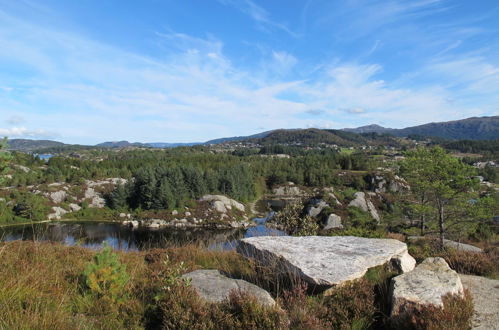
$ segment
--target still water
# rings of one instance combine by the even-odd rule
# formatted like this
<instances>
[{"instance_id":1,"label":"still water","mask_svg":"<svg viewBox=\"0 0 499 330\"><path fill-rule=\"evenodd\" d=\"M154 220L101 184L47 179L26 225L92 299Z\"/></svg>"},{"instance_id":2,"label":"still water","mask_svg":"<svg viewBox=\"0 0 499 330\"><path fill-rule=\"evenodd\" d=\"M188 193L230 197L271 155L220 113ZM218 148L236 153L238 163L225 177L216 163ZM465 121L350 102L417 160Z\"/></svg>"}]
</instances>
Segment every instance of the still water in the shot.
<instances>
[{"instance_id":1,"label":"still water","mask_svg":"<svg viewBox=\"0 0 499 330\"><path fill-rule=\"evenodd\" d=\"M99 249L105 241L115 249L126 250L144 250L154 248L162 248L192 244L202 246L214 250L220 250L233 249L237 240L242 238L258 236L283 236L284 232L266 227L265 222L267 218L254 218L257 225L248 229L231 229L223 230L217 229L189 228L185 229L173 228L151 229L140 227L134 229L119 223L103 222L56 222L15 226L0 228L0 241L27 240L60 242L70 246L77 245L89 248Z\"/></svg>"}]
</instances>

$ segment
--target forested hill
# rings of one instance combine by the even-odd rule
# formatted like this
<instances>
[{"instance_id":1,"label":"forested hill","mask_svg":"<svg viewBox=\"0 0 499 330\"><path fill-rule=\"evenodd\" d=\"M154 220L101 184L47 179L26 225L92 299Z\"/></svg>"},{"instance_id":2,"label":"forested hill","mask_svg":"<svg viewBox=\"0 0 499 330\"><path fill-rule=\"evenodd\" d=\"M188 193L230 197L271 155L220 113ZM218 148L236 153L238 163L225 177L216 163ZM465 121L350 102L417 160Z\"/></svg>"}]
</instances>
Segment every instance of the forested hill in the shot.
<instances>
[{"instance_id":1,"label":"forested hill","mask_svg":"<svg viewBox=\"0 0 499 330\"><path fill-rule=\"evenodd\" d=\"M355 133L364 133L368 132L383 133L388 133L396 136L403 137L414 135L418 135L426 137L438 137L451 140L491 140L499 138L499 116L493 116L489 117L474 117L460 120L445 122L432 123L400 129L395 129L387 128L376 125L371 125L354 128L342 129L345 131Z\"/></svg>"},{"instance_id":2,"label":"forested hill","mask_svg":"<svg viewBox=\"0 0 499 330\"><path fill-rule=\"evenodd\" d=\"M20 139L13 139L8 141L8 149L13 150L18 150L28 152L40 149L59 147L67 146L64 143L55 141L47 140L42 140Z\"/></svg>"},{"instance_id":3,"label":"forested hill","mask_svg":"<svg viewBox=\"0 0 499 330\"><path fill-rule=\"evenodd\" d=\"M243 142L254 142L263 145L292 145L311 146L320 144L335 145L344 147L366 145L387 145L398 146L398 142L396 138L390 135L373 133L357 134L340 130L332 130L309 128L311 129L276 130L261 138L256 138L245 140Z\"/></svg>"}]
</instances>

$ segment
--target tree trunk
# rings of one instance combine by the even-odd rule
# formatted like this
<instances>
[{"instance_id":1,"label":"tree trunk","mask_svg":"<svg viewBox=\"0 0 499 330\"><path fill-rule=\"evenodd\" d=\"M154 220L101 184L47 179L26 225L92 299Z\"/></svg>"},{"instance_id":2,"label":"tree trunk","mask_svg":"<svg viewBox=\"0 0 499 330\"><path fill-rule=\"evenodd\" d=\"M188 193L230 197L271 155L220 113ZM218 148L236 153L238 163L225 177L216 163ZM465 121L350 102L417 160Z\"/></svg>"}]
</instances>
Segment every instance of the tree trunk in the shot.
<instances>
[{"instance_id":1,"label":"tree trunk","mask_svg":"<svg viewBox=\"0 0 499 330\"><path fill-rule=\"evenodd\" d=\"M421 236L424 236L424 232L425 218L426 214L424 212L424 208L423 209L423 213L421 214L420 223L420 232ZM427 202L426 198L426 194L423 193L421 200L421 206L424 207L426 203Z\"/></svg>"},{"instance_id":2,"label":"tree trunk","mask_svg":"<svg viewBox=\"0 0 499 330\"><path fill-rule=\"evenodd\" d=\"M424 236L424 232L425 218L425 214L423 214L421 215L420 224L420 235L423 236Z\"/></svg>"},{"instance_id":3,"label":"tree trunk","mask_svg":"<svg viewBox=\"0 0 499 330\"><path fill-rule=\"evenodd\" d=\"M439 238L440 248L443 249L444 245L444 230L445 232L444 223L444 219L445 221L444 214L444 207L443 205L439 203Z\"/></svg>"}]
</instances>

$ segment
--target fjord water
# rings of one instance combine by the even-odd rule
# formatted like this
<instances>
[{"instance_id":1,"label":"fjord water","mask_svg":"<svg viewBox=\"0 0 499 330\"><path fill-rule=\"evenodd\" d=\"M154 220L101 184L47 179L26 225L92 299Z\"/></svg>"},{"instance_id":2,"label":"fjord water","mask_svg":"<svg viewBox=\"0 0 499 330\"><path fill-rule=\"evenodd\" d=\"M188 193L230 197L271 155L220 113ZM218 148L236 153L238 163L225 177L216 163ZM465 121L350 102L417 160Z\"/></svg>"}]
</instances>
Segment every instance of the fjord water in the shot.
<instances>
[{"instance_id":1,"label":"fjord water","mask_svg":"<svg viewBox=\"0 0 499 330\"><path fill-rule=\"evenodd\" d=\"M282 231L269 228L265 226L266 217L254 219L256 226L245 229L224 229L190 228L184 229L168 227L157 229L150 229L142 227L136 228L130 228L119 223L111 222L85 221L87 222L64 221L14 226L0 228L0 241L28 240L39 241L46 241L63 243L70 246L77 245L89 248L99 249L105 241L115 249L126 250L145 250L153 248L165 248L173 246L180 246L192 244L206 247L213 250L234 248L237 240L246 237L277 235L285 235Z\"/></svg>"}]
</instances>

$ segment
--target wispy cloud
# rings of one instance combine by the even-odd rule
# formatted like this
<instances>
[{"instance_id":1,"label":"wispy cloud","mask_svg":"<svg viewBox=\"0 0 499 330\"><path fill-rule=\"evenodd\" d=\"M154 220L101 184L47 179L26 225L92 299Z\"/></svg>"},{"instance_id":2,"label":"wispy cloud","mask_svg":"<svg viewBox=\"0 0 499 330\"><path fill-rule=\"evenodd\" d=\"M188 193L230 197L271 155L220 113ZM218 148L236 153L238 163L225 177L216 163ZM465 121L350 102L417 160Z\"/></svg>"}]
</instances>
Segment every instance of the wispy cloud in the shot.
<instances>
[{"instance_id":1,"label":"wispy cloud","mask_svg":"<svg viewBox=\"0 0 499 330\"><path fill-rule=\"evenodd\" d=\"M201 141L222 136L239 135L255 133L263 127L270 128L322 127L335 128L382 122L391 127L408 126L433 121L456 119L478 114L497 112L499 89L498 64L479 54L454 55L453 51L462 48L464 44L446 42L441 54L427 59L422 67L406 72L408 79L402 80L398 73L385 74L391 63L364 58L355 60L334 56L321 58L321 64L303 74L298 73L307 64L298 50L269 44L251 67L239 65L221 38L208 34L195 36L169 29L155 33L155 43L162 52L155 57L127 51L62 30L54 30L27 22L0 12L0 71L4 66L16 75L1 74L0 86L13 86L0 90L0 115L11 127L0 128L0 134L16 136L45 136L58 134L69 142L99 142L106 140L127 139L137 141ZM266 28L286 31L286 27L272 21L268 12L251 1L219 0L225 4L233 6ZM426 9L439 5L441 1L415 1L402 4L390 1L392 15L431 15ZM387 43L381 38L370 44L369 55L381 52ZM376 1L375 5L382 6L384 2ZM25 118L25 123L14 119Z\"/></svg>"},{"instance_id":2,"label":"wispy cloud","mask_svg":"<svg viewBox=\"0 0 499 330\"><path fill-rule=\"evenodd\" d=\"M11 116L6 119L5 122L12 125L17 125L22 123L26 121L25 120L23 117L16 115L12 116Z\"/></svg>"},{"instance_id":3,"label":"wispy cloud","mask_svg":"<svg viewBox=\"0 0 499 330\"><path fill-rule=\"evenodd\" d=\"M270 14L263 7L259 6L251 0L218 0L218 2L227 5L231 6L248 16L256 22L259 26L265 30L268 29L276 29L281 30L293 37L298 37L301 35L293 31L284 24L275 21L270 18Z\"/></svg>"}]
</instances>

